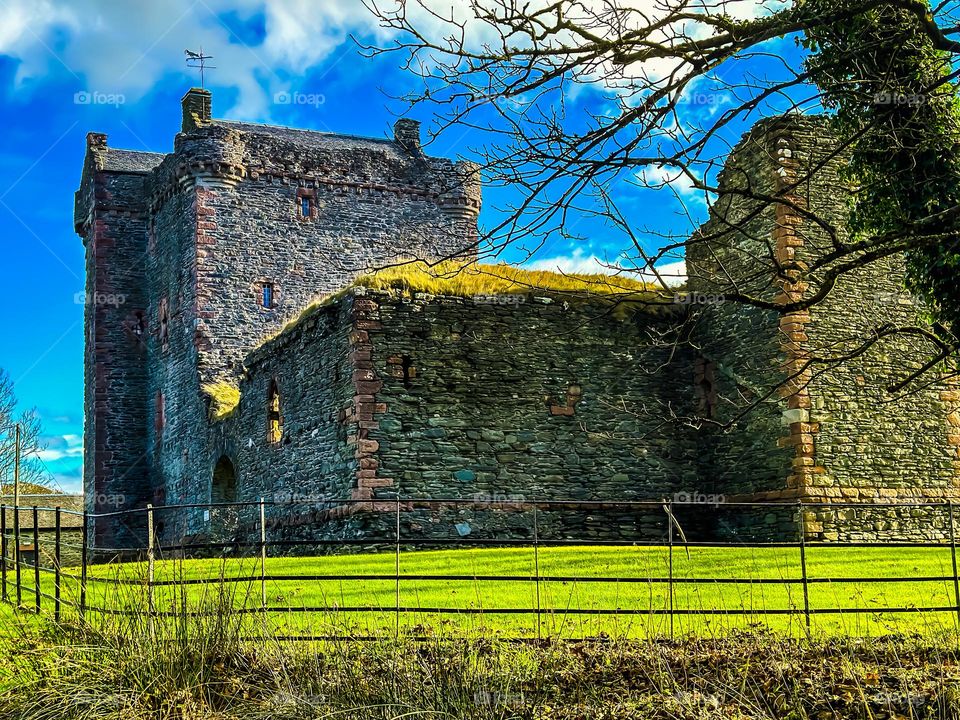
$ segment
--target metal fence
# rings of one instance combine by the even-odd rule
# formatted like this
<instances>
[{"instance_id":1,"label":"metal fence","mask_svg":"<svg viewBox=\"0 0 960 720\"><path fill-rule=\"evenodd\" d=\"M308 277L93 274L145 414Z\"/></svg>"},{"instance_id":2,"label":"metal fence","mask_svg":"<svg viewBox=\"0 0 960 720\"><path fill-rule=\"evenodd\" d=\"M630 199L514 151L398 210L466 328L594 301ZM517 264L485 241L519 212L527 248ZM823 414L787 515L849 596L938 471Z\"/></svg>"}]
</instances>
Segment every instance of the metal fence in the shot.
<instances>
[{"instance_id":1,"label":"metal fence","mask_svg":"<svg viewBox=\"0 0 960 720\"><path fill-rule=\"evenodd\" d=\"M271 532L277 520L291 512L292 503L268 501L151 507L96 514L58 508L0 506L0 595L18 611L49 612L57 622L71 612L82 618L139 613L153 619L204 615L212 609L160 609L157 595L171 589L188 593L190 588L247 582L259 589L252 601L232 610L239 614L288 615L372 613L391 613L399 635L402 615L531 616L536 637L542 637L542 616L643 616L664 618L672 637L676 618L695 616L795 617L809 631L812 619L818 615L946 613L960 627L960 588L953 504L725 503L724 511L779 512L795 522L794 538L773 540L690 539L677 516L691 504L670 502L510 501L492 503L473 499L397 499L373 501L340 500L309 504L311 511L326 518L299 526L299 538ZM888 509L914 515L920 534L936 515L944 529L940 539L827 542L808 540L804 516L808 511L873 512ZM892 559L912 548L938 549L944 565L949 551L950 573L825 576L811 573L810 552L822 549L887 548ZM687 558L692 548L783 549L797 564L797 575L780 577L686 574L677 571L678 552ZM554 548L648 548L662 563L662 574L616 574L554 573L544 569L544 554ZM879 583L939 584L949 589L948 602L854 607L811 603L811 590L819 586L868 586ZM524 573L421 572L420 550L467 548L527 548L532 571ZM403 589L428 583L460 583L501 587L514 583L530 587L530 605L470 607L405 603ZM529 520L530 537L442 535L433 528L401 531L403 519L416 510L432 518L465 510L487 514L520 513ZM271 602L269 587L287 583L392 584L393 603L298 605ZM564 532L543 533L542 518L547 511L554 519L579 512L602 518L605 513L648 518L655 514L663 518L662 535L620 529L620 537L557 537ZM786 587L789 603L773 607L679 607L677 591L686 586ZM651 601L624 607L559 607L544 601L545 585L647 586ZM270 572L267 561L309 555L322 561L357 554L392 558L389 572L360 573ZM239 536L219 538L201 533L176 537L158 531L157 516L183 516L200 510L208 520L213 512L246 513L251 521L237 524ZM253 570L242 576L158 577L157 567L198 557L226 557L248 561ZM122 521L126 525L144 528L143 543L120 547L96 547L93 541L93 522ZM379 533L352 537L330 537L332 510L345 517L377 518ZM124 588L143 590L141 607L110 606L110 598ZM79 524L79 538L68 540L64 527ZM67 548L79 555L75 566L64 562ZM121 569L135 567L143 574L125 577ZM39 521L45 513L54 520L50 528ZM289 639L318 639L325 636L302 634ZM663 596L655 602L652 588L663 588ZM98 587L99 602L90 601L93 586ZM792 589L800 591L794 603Z\"/></svg>"}]
</instances>

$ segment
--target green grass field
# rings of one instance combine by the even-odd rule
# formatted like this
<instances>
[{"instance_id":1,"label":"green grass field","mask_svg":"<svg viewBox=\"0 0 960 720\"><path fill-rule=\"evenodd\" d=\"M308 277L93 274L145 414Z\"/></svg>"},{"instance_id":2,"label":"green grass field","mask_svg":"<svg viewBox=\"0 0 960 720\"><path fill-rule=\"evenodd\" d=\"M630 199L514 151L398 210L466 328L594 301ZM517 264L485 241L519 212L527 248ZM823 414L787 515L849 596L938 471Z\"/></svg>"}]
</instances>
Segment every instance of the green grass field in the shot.
<instances>
[{"instance_id":1,"label":"green grass field","mask_svg":"<svg viewBox=\"0 0 960 720\"><path fill-rule=\"evenodd\" d=\"M469 549L401 552L399 586L393 577L398 559L393 553L267 559L266 574L291 578L265 582L268 607L293 609L269 614L271 629L282 634L376 634L437 629L519 636L663 636L671 633L669 584L653 580L669 576L666 548L634 547L541 547L536 557L530 548ZM956 628L955 611L922 611L921 608L956 606L950 548L854 548L817 546L806 549L813 631L820 634L868 636L896 632L935 632ZM784 581L802 578L797 548L721 548L674 549L673 608L691 613L674 616L672 632L714 635L756 623L793 635L804 632L803 614L761 616L763 610L804 610L803 585ZM259 558L156 562L156 581L233 579L237 582L155 587L155 608L161 612L196 610L218 601L239 608L261 608ZM90 566L87 600L92 607L146 609L144 563ZM33 569L23 569L23 604L33 605ZM75 604L79 595L75 579L63 580L63 598ZM325 576L352 575L360 579L291 579L303 575ZM53 576L42 574L41 590L53 595ZM831 607L861 611L855 614L820 614ZM97 582L105 578L122 579L135 584L120 586ZM252 627L263 627L260 612L246 616ZM504 613L497 610L532 610L540 606L539 629L535 613ZM416 575L458 576L454 579L417 580ZM42 597L43 615L52 614L53 601ZM885 612L884 607L913 608L905 613ZM703 584L684 582L694 577L716 580ZM817 582L828 577L845 578L851 582ZM396 614L397 597L407 612ZM942 577L934 582L917 582L924 577ZM361 612L346 612L346 608L370 608ZM539 570L540 583L520 578L533 578ZM750 580L738 583L722 582L735 578ZM302 612L318 606L325 612ZM865 582L870 578L885 579L878 583Z\"/></svg>"}]
</instances>

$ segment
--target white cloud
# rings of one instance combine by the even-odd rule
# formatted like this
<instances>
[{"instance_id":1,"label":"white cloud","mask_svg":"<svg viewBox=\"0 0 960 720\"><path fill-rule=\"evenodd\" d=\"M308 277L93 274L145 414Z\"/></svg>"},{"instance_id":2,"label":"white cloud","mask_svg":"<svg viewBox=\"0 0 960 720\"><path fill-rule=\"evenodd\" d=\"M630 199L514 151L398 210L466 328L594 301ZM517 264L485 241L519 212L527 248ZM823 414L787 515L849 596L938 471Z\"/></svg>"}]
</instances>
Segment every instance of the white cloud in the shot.
<instances>
[{"instance_id":1,"label":"white cloud","mask_svg":"<svg viewBox=\"0 0 960 720\"><path fill-rule=\"evenodd\" d=\"M74 434L65 434L59 436L45 437L41 439L47 447L35 454L44 462L53 462L75 458L82 458L83 454L83 439L80 435Z\"/></svg>"},{"instance_id":2,"label":"white cloud","mask_svg":"<svg viewBox=\"0 0 960 720\"><path fill-rule=\"evenodd\" d=\"M682 196L692 196L703 193L694 186L694 181L688 174L677 168L665 166L651 166L644 167L638 174L638 179L646 186L653 189L662 189L668 187L672 189Z\"/></svg>"},{"instance_id":3,"label":"white cloud","mask_svg":"<svg viewBox=\"0 0 960 720\"><path fill-rule=\"evenodd\" d=\"M254 0L166 0L162 2L131 2L127 0L8 0L0 5L0 52L18 60L17 82L38 78L50 73L71 73L87 91L123 94L132 101L149 91L165 75L177 72L193 78L184 61L184 48L196 49L202 44L215 58L217 85L237 88L240 95L235 112L250 119L265 113L270 94L284 88L284 76L299 75L326 59L352 32L377 33L376 22L360 2L289 0L266 2ZM262 12L267 35L254 45L245 45L219 17L228 11L245 20Z\"/></svg>"},{"instance_id":4,"label":"white cloud","mask_svg":"<svg viewBox=\"0 0 960 720\"><path fill-rule=\"evenodd\" d=\"M264 114L271 94L289 88L290 78L301 77L331 56L353 34L382 44L392 36L359 0L165 0L161 2L132 2L128 0L5 0L0 5L0 52L19 60L17 81L41 77L50 72L72 72L90 91L127 94L133 101L151 89L162 76L172 73L186 74L183 49L203 47L215 56L217 85L238 88L240 96L233 113L251 120ZM406 3L405 12L415 26L438 42L455 28L439 18L469 19L473 13L470 0L428 0L429 12L417 2ZM625 70L620 91L658 81L684 63L675 57L638 63ZM658 0L624 0L624 6L636 11L620 31L634 30L663 16L669 4ZM655 31L651 41L676 42L707 36L712 26L690 20ZM244 21L262 15L266 35L253 45L245 45L221 19L226 12ZM610 10L602 0L587 0L566 9L568 21L589 20ZM732 0L721 7L724 13L739 17L754 17L766 11L766 3L753 0ZM471 48L496 39L491 27L479 21L466 22L467 36ZM710 16L720 12L719 7L703 3L691 5L688 10ZM531 8L547 5L547 0L533 0ZM381 6L391 10L395 4L387 0ZM566 40L559 34L553 43ZM511 41L523 42L517 34Z\"/></svg>"},{"instance_id":5,"label":"white cloud","mask_svg":"<svg viewBox=\"0 0 960 720\"><path fill-rule=\"evenodd\" d=\"M627 262L622 258L618 261L610 261L602 259L595 255L584 254L580 249L576 249L571 254L537 259L525 265L525 269L569 273L573 273L621 275L659 284L657 274L668 285L677 285L686 281L686 268L683 260L656 265L656 274L647 269L639 270L634 264Z\"/></svg>"}]
</instances>

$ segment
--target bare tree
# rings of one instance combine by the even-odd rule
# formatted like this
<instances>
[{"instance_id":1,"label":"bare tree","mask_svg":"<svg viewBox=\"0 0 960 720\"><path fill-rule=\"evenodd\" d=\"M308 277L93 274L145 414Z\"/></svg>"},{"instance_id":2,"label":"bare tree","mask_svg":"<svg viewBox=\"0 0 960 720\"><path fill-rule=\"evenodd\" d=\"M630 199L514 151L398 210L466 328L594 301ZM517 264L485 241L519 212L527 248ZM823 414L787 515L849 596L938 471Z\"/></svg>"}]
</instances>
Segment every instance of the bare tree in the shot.
<instances>
[{"instance_id":1,"label":"bare tree","mask_svg":"<svg viewBox=\"0 0 960 720\"><path fill-rule=\"evenodd\" d=\"M4 479L0 489L4 495L12 493L14 470L17 459L17 429L19 425L19 478L23 488L49 487L53 479L39 458L39 454L45 447L42 441L42 430L39 416L34 409L18 411L13 381L7 372L0 368L0 473Z\"/></svg>"},{"instance_id":2,"label":"bare tree","mask_svg":"<svg viewBox=\"0 0 960 720\"><path fill-rule=\"evenodd\" d=\"M552 238L581 239L585 225L601 226L632 251L615 266L650 273L669 296L673 291L657 271L663 261L694 256L700 244L712 255L743 252L750 217L730 212L731 197L751 203L753 217L786 206L820 237L817 256L800 261L777 251L769 238L756 238L745 275L730 276L721 262L696 268L705 287L716 287L726 300L785 315L805 311L828 300L847 274L904 261L909 291L921 300L929 322L903 322L903 316L883 321L822 353L813 353L798 372L806 378L813 367L827 368L862 355L894 334L908 334L929 351L929 361L906 372L890 389L897 392L914 386L926 372L953 360L960 342L953 327L960 327L960 185L960 162L955 160L960 137L954 82L960 29L956 2L930 7L925 0L652 0L640 3L629 0L478 0L441 11L431 0L401 0L387 5L368 0L368 5L395 38L392 43L366 49L370 55L399 54L421 89L401 98L412 105L429 105L437 118L434 135L459 125L483 133L482 162L486 183L518 190L520 201L502 208L480 239L482 253L495 256L509 245L532 254ZM783 113L828 113L838 144L829 154L816 157L771 189L751 182L727 183L720 201L717 174L738 136L756 120ZM702 213L688 211L689 226L673 233L650 227L623 202L631 189L683 187L708 209L711 221L691 236ZM851 214L843 226L798 198L799 192L839 163ZM592 92L592 110L572 109L569 98ZM694 112L698 97L715 100L710 112ZM779 54L787 42L797 48L792 61ZM777 295L784 285L801 290Z\"/></svg>"}]
</instances>

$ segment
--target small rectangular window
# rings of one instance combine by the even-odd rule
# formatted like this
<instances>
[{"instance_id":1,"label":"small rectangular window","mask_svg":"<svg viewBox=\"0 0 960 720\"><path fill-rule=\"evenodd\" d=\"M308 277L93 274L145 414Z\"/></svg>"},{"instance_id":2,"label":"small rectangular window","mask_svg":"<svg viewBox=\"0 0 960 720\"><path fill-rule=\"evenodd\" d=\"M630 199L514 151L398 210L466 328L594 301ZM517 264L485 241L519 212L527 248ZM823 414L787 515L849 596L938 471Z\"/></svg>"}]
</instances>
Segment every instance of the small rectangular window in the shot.
<instances>
[{"instance_id":1,"label":"small rectangular window","mask_svg":"<svg viewBox=\"0 0 960 720\"><path fill-rule=\"evenodd\" d=\"M264 283L262 286L262 292L261 299L262 307L269 309L274 307L274 287L272 283Z\"/></svg>"},{"instance_id":2,"label":"small rectangular window","mask_svg":"<svg viewBox=\"0 0 960 720\"><path fill-rule=\"evenodd\" d=\"M311 217L312 202L310 196L304 196L300 198L300 208L302 217Z\"/></svg>"}]
</instances>

